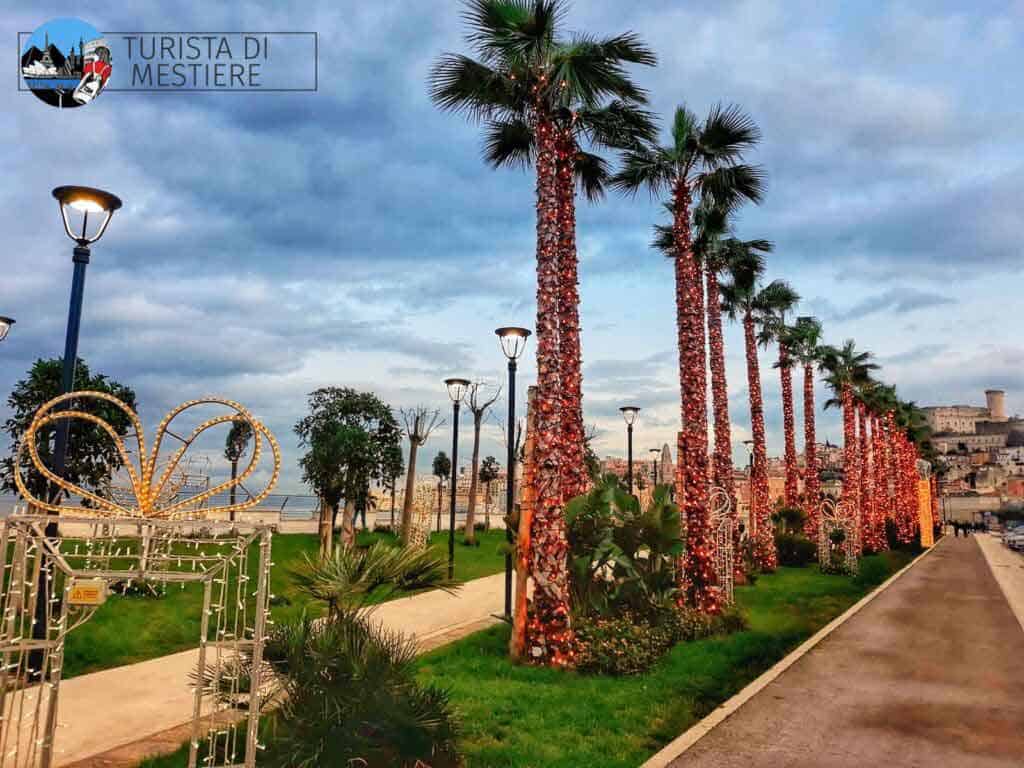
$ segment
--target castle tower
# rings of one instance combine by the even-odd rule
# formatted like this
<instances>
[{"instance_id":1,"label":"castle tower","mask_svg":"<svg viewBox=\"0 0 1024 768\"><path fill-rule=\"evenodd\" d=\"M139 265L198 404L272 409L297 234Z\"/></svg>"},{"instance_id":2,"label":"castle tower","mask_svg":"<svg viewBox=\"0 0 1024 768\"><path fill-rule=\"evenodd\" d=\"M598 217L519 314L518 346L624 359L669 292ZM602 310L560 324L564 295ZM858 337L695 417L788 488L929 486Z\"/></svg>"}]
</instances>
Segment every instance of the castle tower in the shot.
<instances>
[{"instance_id":1,"label":"castle tower","mask_svg":"<svg viewBox=\"0 0 1024 768\"><path fill-rule=\"evenodd\" d=\"M1007 421L1005 409L1005 392L1001 390L990 389L985 391L986 402L990 415L991 421Z\"/></svg>"}]
</instances>

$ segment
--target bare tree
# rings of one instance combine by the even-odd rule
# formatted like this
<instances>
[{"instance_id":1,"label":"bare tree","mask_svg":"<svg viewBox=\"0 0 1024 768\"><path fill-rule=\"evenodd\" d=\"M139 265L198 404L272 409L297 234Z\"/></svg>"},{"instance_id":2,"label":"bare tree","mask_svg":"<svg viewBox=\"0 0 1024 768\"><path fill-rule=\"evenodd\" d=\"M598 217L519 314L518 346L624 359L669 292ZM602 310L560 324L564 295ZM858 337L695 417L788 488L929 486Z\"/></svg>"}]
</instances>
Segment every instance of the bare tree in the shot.
<instances>
[{"instance_id":1,"label":"bare tree","mask_svg":"<svg viewBox=\"0 0 1024 768\"><path fill-rule=\"evenodd\" d=\"M425 444L432 432L439 426L444 423L439 410L420 405L412 408L400 410L406 436L410 442L405 491L401 521L401 534L403 542L408 542L408 533L411 529L416 469L416 459L418 448Z\"/></svg>"},{"instance_id":2,"label":"bare tree","mask_svg":"<svg viewBox=\"0 0 1024 768\"><path fill-rule=\"evenodd\" d=\"M475 514L479 480L479 460L481 427L487 412L500 396L501 390L500 386L494 389L493 394L489 393L490 386L482 382L474 382L467 390L464 401L472 414L474 433L471 470L471 476L465 534L465 542L471 545L475 544Z\"/></svg>"}]
</instances>

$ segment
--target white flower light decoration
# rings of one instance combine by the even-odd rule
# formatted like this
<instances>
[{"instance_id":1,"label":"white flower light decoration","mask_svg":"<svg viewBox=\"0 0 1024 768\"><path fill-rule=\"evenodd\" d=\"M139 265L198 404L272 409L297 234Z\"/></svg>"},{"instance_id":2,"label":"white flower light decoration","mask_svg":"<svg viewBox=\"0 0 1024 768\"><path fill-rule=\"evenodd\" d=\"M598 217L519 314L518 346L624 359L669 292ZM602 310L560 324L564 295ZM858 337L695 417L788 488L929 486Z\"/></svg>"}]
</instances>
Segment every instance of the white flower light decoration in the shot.
<instances>
[{"instance_id":1,"label":"white flower light decoration","mask_svg":"<svg viewBox=\"0 0 1024 768\"><path fill-rule=\"evenodd\" d=\"M272 433L239 403L226 399L211 397L188 401L171 410L158 425L151 450L147 448L142 425L136 413L123 402L108 394L94 391L67 393L51 400L39 409L19 445L14 482L23 498L37 508L58 513L90 514L105 517L131 517L165 519L205 517L214 513L242 511L256 506L267 497L277 482L280 470L280 448ZM128 506L100 496L65 480L46 467L39 455L36 435L39 429L64 419L81 419L101 427L114 442L128 475L136 504ZM253 435L253 451L248 465L237 476L190 497L176 501L173 495L165 492L165 487L189 446L205 431L220 424L245 420L251 427ZM74 409L54 410L67 400L102 399L126 413L135 431L139 459L137 467L123 440L109 423L94 414ZM202 502L242 484L255 470L261 459L264 439L269 443L273 459L273 470L265 489L244 501L231 505L199 509ZM22 458L27 450L33 465L43 476L69 494L89 501L92 506L88 509L52 503L35 497L28 489L21 472ZM209 419L198 425L186 439L169 430L172 420L189 408L209 404L227 406L231 413ZM163 438L169 434L183 443L164 463L157 478L157 466Z\"/></svg>"}]
</instances>

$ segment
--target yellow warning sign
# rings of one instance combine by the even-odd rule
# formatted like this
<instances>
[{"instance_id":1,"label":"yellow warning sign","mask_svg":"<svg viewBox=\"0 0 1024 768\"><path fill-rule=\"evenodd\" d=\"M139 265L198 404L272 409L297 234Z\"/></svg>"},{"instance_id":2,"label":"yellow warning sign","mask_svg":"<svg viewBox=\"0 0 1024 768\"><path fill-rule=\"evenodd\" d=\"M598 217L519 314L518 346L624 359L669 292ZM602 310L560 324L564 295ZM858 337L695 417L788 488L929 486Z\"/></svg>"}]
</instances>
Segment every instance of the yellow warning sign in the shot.
<instances>
[{"instance_id":1,"label":"yellow warning sign","mask_svg":"<svg viewBox=\"0 0 1024 768\"><path fill-rule=\"evenodd\" d=\"M107 595L106 582L102 579L74 579L70 585L68 596L68 602L72 605L97 606L104 603Z\"/></svg>"}]
</instances>

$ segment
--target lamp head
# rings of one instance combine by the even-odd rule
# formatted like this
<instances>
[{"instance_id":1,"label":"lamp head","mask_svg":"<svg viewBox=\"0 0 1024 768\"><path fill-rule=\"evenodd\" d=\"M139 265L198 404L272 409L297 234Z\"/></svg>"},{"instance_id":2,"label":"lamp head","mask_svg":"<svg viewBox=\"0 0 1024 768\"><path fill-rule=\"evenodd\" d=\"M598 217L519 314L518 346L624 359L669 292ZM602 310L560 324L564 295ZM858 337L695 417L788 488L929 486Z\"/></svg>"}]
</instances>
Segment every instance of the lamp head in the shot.
<instances>
[{"instance_id":1,"label":"lamp head","mask_svg":"<svg viewBox=\"0 0 1024 768\"><path fill-rule=\"evenodd\" d=\"M99 240L104 233L114 212L122 206L122 201L116 196L103 190L81 186L62 186L54 189L51 194L58 202L65 230L68 236L81 246L86 246ZM71 209L82 214L81 234L75 234L72 230L68 212ZM89 214L102 214L104 217L97 231L92 236L87 232Z\"/></svg>"},{"instance_id":2,"label":"lamp head","mask_svg":"<svg viewBox=\"0 0 1024 768\"><path fill-rule=\"evenodd\" d=\"M631 405L629 406L624 406L619 409L627 425L631 426L634 424L638 414L641 409L640 407Z\"/></svg>"},{"instance_id":3,"label":"lamp head","mask_svg":"<svg viewBox=\"0 0 1024 768\"><path fill-rule=\"evenodd\" d=\"M463 378L449 378L444 381L447 388L449 396L453 403L457 403L461 401L466 391L470 385L470 381Z\"/></svg>"},{"instance_id":4,"label":"lamp head","mask_svg":"<svg viewBox=\"0 0 1024 768\"><path fill-rule=\"evenodd\" d=\"M13 318L2 316L0 316L0 341L3 341L7 336L11 327L16 322Z\"/></svg>"},{"instance_id":5,"label":"lamp head","mask_svg":"<svg viewBox=\"0 0 1024 768\"><path fill-rule=\"evenodd\" d=\"M754 446L754 441L749 439L743 441L744 446L748 449L748 453L753 454Z\"/></svg>"},{"instance_id":6,"label":"lamp head","mask_svg":"<svg viewBox=\"0 0 1024 768\"><path fill-rule=\"evenodd\" d=\"M517 360L522 354L525 348L528 337L531 335L531 331L525 328L519 327L502 327L495 330L496 335L498 336L505 356L511 361Z\"/></svg>"}]
</instances>

